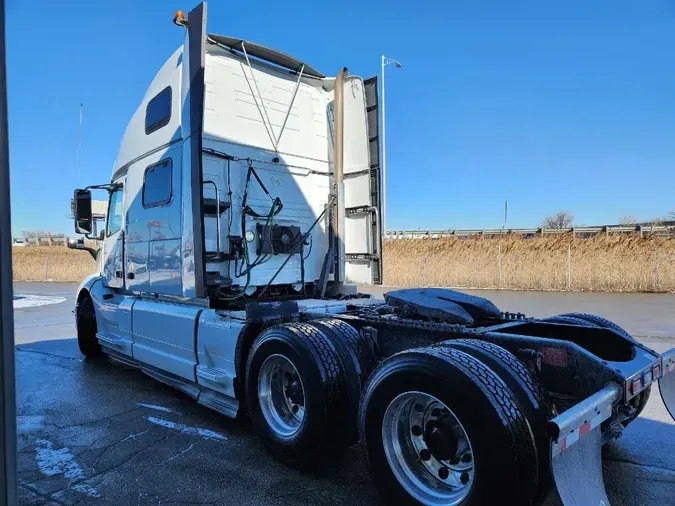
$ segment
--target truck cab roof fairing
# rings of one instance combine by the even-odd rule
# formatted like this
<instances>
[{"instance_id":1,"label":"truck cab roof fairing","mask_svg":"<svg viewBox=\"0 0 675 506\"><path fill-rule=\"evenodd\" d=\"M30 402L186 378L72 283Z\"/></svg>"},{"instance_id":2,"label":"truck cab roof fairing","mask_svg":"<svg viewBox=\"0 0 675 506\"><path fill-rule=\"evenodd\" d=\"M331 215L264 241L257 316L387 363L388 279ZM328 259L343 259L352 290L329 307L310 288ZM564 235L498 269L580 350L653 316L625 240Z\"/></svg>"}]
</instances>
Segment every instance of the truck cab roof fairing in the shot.
<instances>
[{"instance_id":1,"label":"truck cab roof fairing","mask_svg":"<svg viewBox=\"0 0 675 506\"><path fill-rule=\"evenodd\" d=\"M302 69L303 75L319 78L325 78L326 76L306 63L301 61L296 58L277 50L249 41L234 37L223 36L215 34L209 34L207 40L226 47L232 51L243 53L244 45L247 54L254 57L295 72L300 72Z\"/></svg>"}]
</instances>

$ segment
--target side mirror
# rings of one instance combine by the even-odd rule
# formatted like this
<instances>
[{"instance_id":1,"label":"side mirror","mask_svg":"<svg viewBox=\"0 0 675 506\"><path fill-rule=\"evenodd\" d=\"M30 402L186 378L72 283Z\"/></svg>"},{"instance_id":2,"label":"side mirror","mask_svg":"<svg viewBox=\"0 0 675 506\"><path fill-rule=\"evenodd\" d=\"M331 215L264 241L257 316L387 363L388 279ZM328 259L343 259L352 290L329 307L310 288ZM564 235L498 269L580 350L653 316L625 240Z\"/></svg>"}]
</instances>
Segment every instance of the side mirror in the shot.
<instances>
[{"instance_id":1,"label":"side mirror","mask_svg":"<svg viewBox=\"0 0 675 506\"><path fill-rule=\"evenodd\" d=\"M74 191L73 210L75 225L75 232L79 234L91 234L93 231L93 226L91 196L91 191L78 189Z\"/></svg>"}]
</instances>

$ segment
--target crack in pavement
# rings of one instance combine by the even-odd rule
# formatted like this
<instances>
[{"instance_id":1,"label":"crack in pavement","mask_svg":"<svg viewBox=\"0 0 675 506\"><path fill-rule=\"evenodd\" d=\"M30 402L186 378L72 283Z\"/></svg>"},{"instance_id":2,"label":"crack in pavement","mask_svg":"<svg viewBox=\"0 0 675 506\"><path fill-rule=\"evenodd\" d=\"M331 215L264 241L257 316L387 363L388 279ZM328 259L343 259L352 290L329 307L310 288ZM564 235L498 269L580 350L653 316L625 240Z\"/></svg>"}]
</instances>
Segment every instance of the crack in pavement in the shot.
<instances>
[{"instance_id":1,"label":"crack in pavement","mask_svg":"<svg viewBox=\"0 0 675 506\"><path fill-rule=\"evenodd\" d=\"M104 417L89 421L76 423L67 425L61 426L54 424L49 424L62 430L63 429L76 427L90 425L100 422L104 421L109 420L118 416L124 415L140 409L140 408L136 407L125 411Z\"/></svg>"},{"instance_id":2,"label":"crack in pavement","mask_svg":"<svg viewBox=\"0 0 675 506\"><path fill-rule=\"evenodd\" d=\"M171 461L183 455L192 449L195 443L191 443L187 448L179 452L173 456L163 462L164 463Z\"/></svg>"},{"instance_id":3,"label":"crack in pavement","mask_svg":"<svg viewBox=\"0 0 675 506\"><path fill-rule=\"evenodd\" d=\"M20 483L18 486L23 487L38 496L42 498L46 501L51 501L56 503L62 506L71 506L57 499L51 497L51 493L45 494L33 487L33 483Z\"/></svg>"}]
</instances>

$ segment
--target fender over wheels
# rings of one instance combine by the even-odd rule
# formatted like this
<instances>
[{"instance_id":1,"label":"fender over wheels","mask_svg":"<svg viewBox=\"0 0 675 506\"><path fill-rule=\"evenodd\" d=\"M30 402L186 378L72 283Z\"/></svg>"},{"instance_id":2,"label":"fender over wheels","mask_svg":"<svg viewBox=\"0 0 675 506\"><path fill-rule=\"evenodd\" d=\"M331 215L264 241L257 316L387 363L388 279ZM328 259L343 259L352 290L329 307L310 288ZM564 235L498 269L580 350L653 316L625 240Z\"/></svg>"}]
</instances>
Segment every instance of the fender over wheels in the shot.
<instances>
[{"instance_id":1,"label":"fender over wheels","mask_svg":"<svg viewBox=\"0 0 675 506\"><path fill-rule=\"evenodd\" d=\"M565 323L564 319L571 323L574 321L590 326L610 329L622 336L634 342L634 339L627 331L611 321L597 315L586 313L566 313L545 319L548 321L561 320L557 322ZM652 385L651 385L641 392L631 401L635 408L635 414L630 418L623 422L624 428L637 418L644 409L650 397Z\"/></svg>"},{"instance_id":2,"label":"fender over wheels","mask_svg":"<svg viewBox=\"0 0 675 506\"><path fill-rule=\"evenodd\" d=\"M341 449L346 445L343 439L335 437L345 429L342 425L347 404L347 398L345 374L337 352L330 339L317 327L307 323L287 323L268 328L257 337L250 350L246 370L246 400L250 418L259 435L276 458L293 467L304 468L310 465L325 451Z\"/></svg>"},{"instance_id":3,"label":"fender over wheels","mask_svg":"<svg viewBox=\"0 0 675 506\"><path fill-rule=\"evenodd\" d=\"M103 355L102 347L98 341L96 336L97 332L97 326L93 302L90 296L86 295L80 301L77 307L76 317L77 337L79 349L84 356L90 358L98 357Z\"/></svg>"},{"instance_id":4,"label":"fender over wheels","mask_svg":"<svg viewBox=\"0 0 675 506\"><path fill-rule=\"evenodd\" d=\"M391 504L438 506L475 506L489 504L531 504L536 494L537 480L537 457L529 425L514 395L498 375L482 362L463 351L439 345L397 353L379 365L371 377L364 393L360 417L360 427L366 444L374 482L382 496Z\"/></svg>"}]
</instances>

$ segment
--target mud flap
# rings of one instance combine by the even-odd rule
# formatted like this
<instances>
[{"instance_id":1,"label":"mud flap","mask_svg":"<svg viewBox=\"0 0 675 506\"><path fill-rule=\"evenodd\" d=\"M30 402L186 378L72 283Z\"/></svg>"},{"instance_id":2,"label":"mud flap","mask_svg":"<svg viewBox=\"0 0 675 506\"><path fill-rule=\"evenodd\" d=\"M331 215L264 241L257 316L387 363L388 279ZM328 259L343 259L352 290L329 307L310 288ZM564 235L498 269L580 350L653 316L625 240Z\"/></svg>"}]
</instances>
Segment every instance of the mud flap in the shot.
<instances>
[{"instance_id":1,"label":"mud flap","mask_svg":"<svg viewBox=\"0 0 675 506\"><path fill-rule=\"evenodd\" d=\"M663 376L659 379L659 390L665 406L673 419L675 420L675 349L672 349L662 355L662 372Z\"/></svg>"},{"instance_id":2,"label":"mud flap","mask_svg":"<svg viewBox=\"0 0 675 506\"><path fill-rule=\"evenodd\" d=\"M602 444L602 423L611 417L614 402L621 397L621 389L615 385L609 386L569 409L548 423L547 430L552 440L551 447L551 464L553 478L563 506L610 506L605 489L602 472L601 448Z\"/></svg>"},{"instance_id":3,"label":"mud flap","mask_svg":"<svg viewBox=\"0 0 675 506\"><path fill-rule=\"evenodd\" d=\"M552 458L552 475L563 506L609 506L609 501L605 490L602 472L602 461L601 456L602 436L600 426L598 426L575 444L556 456Z\"/></svg>"}]
</instances>

